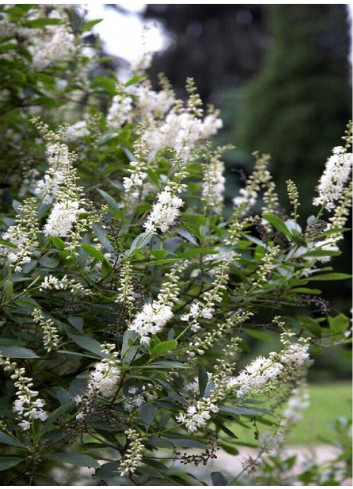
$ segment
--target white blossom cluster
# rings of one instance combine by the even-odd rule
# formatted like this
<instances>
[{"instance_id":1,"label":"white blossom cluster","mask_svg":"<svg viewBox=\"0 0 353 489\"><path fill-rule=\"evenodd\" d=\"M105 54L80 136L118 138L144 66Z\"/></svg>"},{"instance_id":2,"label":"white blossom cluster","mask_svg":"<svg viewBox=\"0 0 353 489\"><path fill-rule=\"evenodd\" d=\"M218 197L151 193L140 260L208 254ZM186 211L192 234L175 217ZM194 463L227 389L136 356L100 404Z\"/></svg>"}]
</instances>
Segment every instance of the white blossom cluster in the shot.
<instances>
[{"instance_id":1,"label":"white blossom cluster","mask_svg":"<svg viewBox=\"0 0 353 489\"><path fill-rule=\"evenodd\" d=\"M183 265L173 268L170 273L165 274L165 280L159 293L156 300L152 301L152 303L146 303L143 307L142 311L138 313L128 327L129 330L134 331L140 336L140 342L147 345L150 343L150 339L149 335L159 333L167 323L173 316L172 308L173 304L177 302L179 295L179 276L186 264L185 262Z\"/></svg>"},{"instance_id":2,"label":"white blossom cluster","mask_svg":"<svg viewBox=\"0 0 353 489\"><path fill-rule=\"evenodd\" d=\"M32 314L34 322L39 324L43 331L43 343L45 348L47 352L52 352L50 351L57 349L60 339L57 328L55 325L53 320L49 318L45 318L45 317L40 309L37 308L33 310Z\"/></svg>"},{"instance_id":3,"label":"white blossom cluster","mask_svg":"<svg viewBox=\"0 0 353 489\"><path fill-rule=\"evenodd\" d=\"M313 204L316 206L320 205L323 206L330 211L334 209L337 201L339 201L342 196L344 189L344 187L350 176L353 158L352 153L348 153L343 147L340 146L333 148L333 154L329 158L326 163L325 169L320 179L317 189L319 196L313 199Z\"/></svg>"},{"instance_id":4,"label":"white blossom cluster","mask_svg":"<svg viewBox=\"0 0 353 489\"><path fill-rule=\"evenodd\" d=\"M4 367L4 371L12 371L11 379L16 381L14 384L17 389L16 394L16 399L14 403L13 410L19 415L21 420L19 423L20 428L25 431L30 428L34 420L46 421L48 414L42 409L45 403L44 400L38 397L39 392L32 389L33 385L33 380L30 378L25 376L25 368L19 368L15 362L11 362L9 358L5 359L0 355L0 365Z\"/></svg>"},{"instance_id":5,"label":"white blossom cluster","mask_svg":"<svg viewBox=\"0 0 353 489\"><path fill-rule=\"evenodd\" d=\"M186 413L179 413L176 417L177 422L183 424L187 428L190 433L194 433L200 428L206 427L208 423L211 418L212 413L217 413L219 410L218 406L212 402L209 398L202 398L194 405L189 406L186 411Z\"/></svg>"},{"instance_id":6,"label":"white blossom cluster","mask_svg":"<svg viewBox=\"0 0 353 489\"><path fill-rule=\"evenodd\" d=\"M126 451L118 469L121 476L127 475L135 472L138 467L142 465L142 456L144 447L141 441L141 438L138 432L134 429L130 428L125 433L126 436L129 443L128 449Z\"/></svg>"},{"instance_id":7,"label":"white blossom cluster","mask_svg":"<svg viewBox=\"0 0 353 489\"><path fill-rule=\"evenodd\" d=\"M118 292L116 302L131 303L135 301L134 292L132 281L133 276L132 269L130 261L126 261L126 262L122 264L120 275L120 285L118 288Z\"/></svg>"},{"instance_id":8,"label":"white blossom cluster","mask_svg":"<svg viewBox=\"0 0 353 489\"><path fill-rule=\"evenodd\" d=\"M258 196L257 192L248 188L243 188L238 191L240 195L234 198L233 199L233 204L237 207L244 207L244 211L248 211L249 209L255 205Z\"/></svg>"},{"instance_id":9,"label":"white blossom cluster","mask_svg":"<svg viewBox=\"0 0 353 489\"><path fill-rule=\"evenodd\" d=\"M59 201L54 204L43 230L46 236L51 236L68 237L71 233L80 213L86 212L84 208L80 207L81 203L77 200L66 199L68 200Z\"/></svg>"},{"instance_id":10,"label":"white blossom cluster","mask_svg":"<svg viewBox=\"0 0 353 489\"><path fill-rule=\"evenodd\" d=\"M83 285L79 283L74 280L70 280L65 274L61 279L53 275L49 275L44 278L43 282L39 286L39 291L46 290L69 290L73 295L82 294L87 296L92 294L91 289L85 289Z\"/></svg>"},{"instance_id":11,"label":"white blossom cluster","mask_svg":"<svg viewBox=\"0 0 353 489\"><path fill-rule=\"evenodd\" d=\"M216 303L220 303L222 300L222 291L226 290L226 283L228 280L228 271L229 265L235 255L232 254L229 261L222 262L217 270L214 280L212 288L203 294L203 302L197 301L192 302L188 313L181 316L180 319L189 323L190 330L197 333L201 328L199 322L200 318L209 319L213 318Z\"/></svg>"},{"instance_id":12,"label":"white blossom cluster","mask_svg":"<svg viewBox=\"0 0 353 489\"><path fill-rule=\"evenodd\" d=\"M203 120L185 111L179 113L173 109L166 117L162 124L151 124L145 133L143 137L147 144L151 150L161 150L169 147L174 149L179 157L180 157L186 162L190 157L194 148L199 141L208 138L216 133L223 125L222 120L211 114Z\"/></svg>"},{"instance_id":13,"label":"white blossom cluster","mask_svg":"<svg viewBox=\"0 0 353 489\"><path fill-rule=\"evenodd\" d=\"M202 196L204 201L206 202L208 206L213 208L216 213L221 213L224 199L225 183L225 177L224 175L225 165L219 158L215 157L211 158L210 165L205 166L203 176Z\"/></svg>"},{"instance_id":14,"label":"white blossom cluster","mask_svg":"<svg viewBox=\"0 0 353 489\"><path fill-rule=\"evenodd\" d=\"M68 22L67 16L60 9L56 9L49 13L49 18L56 19L60 19L61 23L56 25L48 25L42 30L37 30L37 35L34 35L29 50L32 56L32 63L35 69L42 70L54 63L61 60L66 59L74 54L77 48L75 44L75 36L71 31Z\"/></svg>"},{"instance_id":15,"label":"white blossom cluster","mask_svg":"<svg viewBox=\"0 0 353 489\"><path fill-rule=\"evenodd\" d=\"M299 423L302 419L302 412L309 407L310 403L310 399L309 392L306 385L294 388L291 392L291 396L288 401L286 408L283 413L283 418L281 422L281 426L287 427Z\"/></svg>"},{"instance_id":16,"label":"white blossom cluster","mask_svg":"<svg viewBox=\"0 0 353 489\"><path fill-rule=\"evenodd\" d=\"M120 362L118 358L118 354L115 350L115 345L106 343L103 345L102 352L108 356L95 365L94 369L90 374L88 382L87 392L88 396L95 395L109 397L113 394L121 377Z\"/></svg>"},{"instance_id":17,"label":"white blossom cluster","mask_svg":"<svg viewBox=\"0 0 353 489\"><path fill-rule=\"evenodd\" d=\"M146 168L146 164L143 162L139 162L133 161L129 163L132 168L127 169L131 176L127 177L123 177L123 185L126 192L130 196L135 199L139 199L142 188L147 177Z\"/></svg>"},{"instance_id":18,"label":"white blossom cluster","mask_svg":"<svg viewBox=\"0 0 353 489\"><path fill-rule=\"evenodd\" d=\"M65 139L69 141L75 141L79 139L81 139L89 135L90 133L86 120L82 120L70 125L66 128L65 135Z\"/></svg>"},{"instance_id":19,"label":"white blossom cluster","mask_svg":"<svg viewBox=\"0 0 353 489\"><path fill-rule=\"evenodd\" d=\"M67 177L67 173L71 160L68 146L57 142L52 142L47 144L46 151L49 167L44 176L43 179L37 181L33 190L34 194L45 203L52 203L59 193L61 188L65 183Z\"/></svg>"},{"instance_id":20,"label":"white blossom cluster","mask_svg":"<svg viewBox=\"0 0 353 489\"><path fill-rule=\"evenodd\" d=\"M163 232L167 232L170 227L175 224L176 221L180 214L180 209L184 204L183 200L175 195L167 185L164 190L159 194L157 202L153 206L151 211L146 221L143 225L147 233L156 233L159 228Z\"/></svg>"},{"instance_id":21,"label":"white blossom cluster","mask_svg":"<svg viewBox=\"0 0 353 489\"><path fill-rule=\"evenodd\" d=\"M287 374L293 372L300 373L302 369L308 365L310 360L308 343L304 339L297 343L291 343L289 339L290 333L281 334L281 340L284 346L283 350L279 353L271 352L267 358L260 356L255 359L241 371L237 377L230 378L228 382L228 388L237 387L237 397L242 398L250 391L260 391L268 385L282 377L285 378Z\"/></svg>"},{"instance_id":22,"label":"white blossom cluster","mask_svg":"<svg viewBox=\"0 0 353 489\"><path fill-rule=\"evenodd\" d=\"M124 124L127 122L131 122L133 115L132 108L133 110L133 101L132 97L128 96L120 95L116 95L113 99L112 104L108 112L107 117L107 125L108 129L112 130L116 130L120 128Z\"/></svg>"},{"instance_id":23,"label":"white blossom cluster","mask_svg":"<svg viewBox=\"0 0 353 489\"><path fill-rule=\"evenodd\" d=\"M149 118L153 116L159 117L164 115L171 107L174 102L174 99L165 89L158 92L152 90L148 85L144 84L132 88L132 92L137 98L136 104L139 112L141 116Z\"/></svg>"},{"instance_id":24,"label":"white blossom cluster","mask_svg":"<svg viewBox=\"0 0 353 489\"><path fill-rule=\"evenodd\" d=\"M14 224L12 225L2 234L1 239L9 242L12 246L0 245L0 254L5 256L9 263L14 266L15 272L21 272L23 266L27 263L31 262L33 254L38 244L37 235L39 231L37 211L37 204L34 198L29 198L24 201L22 205L18 209L18 215Z\"/></svg>"}]
</instances>

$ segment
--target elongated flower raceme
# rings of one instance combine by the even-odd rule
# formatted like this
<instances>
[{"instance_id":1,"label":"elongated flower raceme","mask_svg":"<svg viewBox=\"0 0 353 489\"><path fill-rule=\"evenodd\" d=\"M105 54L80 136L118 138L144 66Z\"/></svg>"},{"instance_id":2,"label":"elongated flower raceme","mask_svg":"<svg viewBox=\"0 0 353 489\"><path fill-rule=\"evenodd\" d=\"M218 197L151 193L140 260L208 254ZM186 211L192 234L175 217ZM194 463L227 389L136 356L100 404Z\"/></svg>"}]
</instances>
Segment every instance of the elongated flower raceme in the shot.
<instances>
[{"instance_id":1,"label":"elongated flower raceme","mask_svg":"<svg viewBox=\"0 0 353 489\"><path fill-rule=\"evenodd\" d=\"M5 359L0 352L0 365L7 371L13 372L11 375L11 379L15 380L14 384L17 389L16 394L16 399L14 403L13 409L21 419L19 424L20 428L25 431L30 429L35 420L39 420L43 422L47 419L48 415L43 409L45 403L44 400L38 397L39 392L32 389L33 385L33 379L25 376L25 369L18 367L17 363L11 361L9 358Z\"/></svg>"},{"instance_id":2,"label":"elongated flower raceme","mask_svg":"<svg viewBox=\"0 0 353 489\"><path fill-rule=\"evenodd\" d=\"M329 211L333 210L336 206L336 202L340 200L344 191L344 187L349 178L351 171L353 158L352 153L348 153L345 148L338 146L333 149L333 155L327 160L325 169L320 179L317 189L319 196L313 199L313 203L315 206L322 205Z\"/></svg>"},{"instance_id":3,"label":"elongated flower raceme","mask_svg":"<svg viewBox=\"0 0 353 489\"><path fill-rule=\"evenodd\" d=\"M144 227L148 233L156 233L159 228L163 232L167 232L172 225L174 225L180 214L180 209L184 204L183 200L172 193L169 187L166 187L164 191L159 194L157 202L153 206L151 212L148 217L146 222L144 223Z\"/></svg>"},{"instance_id":4,"label":"elongated flower raceme","mask_svg":"<svg viewBox=\"0 0 353 489\"><path fill-rule=\"evenodd\" d=\"M95 365L94 369L91 373L89 378L87 391L88 395L103 396L108 397L112 395L121 377L119 354L115 350L115 345L107 343L103 345L102 352L108 356Z\"/></svg>"}]
</instances>

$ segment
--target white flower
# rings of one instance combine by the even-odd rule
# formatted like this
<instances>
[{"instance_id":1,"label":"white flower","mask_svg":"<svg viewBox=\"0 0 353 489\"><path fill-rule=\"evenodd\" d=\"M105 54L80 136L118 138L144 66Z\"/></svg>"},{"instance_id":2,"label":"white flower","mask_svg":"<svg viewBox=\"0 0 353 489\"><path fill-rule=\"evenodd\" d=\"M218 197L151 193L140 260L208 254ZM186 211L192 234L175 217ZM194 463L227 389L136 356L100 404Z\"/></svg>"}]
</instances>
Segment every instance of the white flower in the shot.
<instances>
[{"instance_id":1,"label":"white flower","mask_svg":"<svg viewBox=\"0 0 353 489\"><path fill-rule=\"evenodd\" d=\"M22 420L19 424L19 427L24 431L29 430L31 426L30 422L26 420Z\"/></svg>"},{"instance_id":2,"label":"white flower","mask_svg":"<svg viewBox=\"0 0 353 489\"><path fill-rule=\"evenodd\" d=\"M246 211L255 204L257 199L257 195L258 195L256 191L250 191L246 188L243 188L239 190L239 193L241 195L233 199L233 204L237 207L245 205L247 207L243 210Z\"/></svg>"},{"instance_id":3,"label":"white flower","mask_svg":"<svg viewBox=\"0 0 353 489\"><path fill-rule=\"evenodd\" d=\"M65 200L67 201L59 202L55 203L52 209L48 219L44 227L44 234L47 236L55 236L66 237L70 235L74 225L76 223L78 215L84 211L84 209L80 207L80 202L75 200Z\"/></svg>"},{"instance_id":4,"label":"white flower","mask_svg":"<svg viewBox=\"0 0 353 489\"><path fill-rule=\"evenodd\" d=\"M87 122L83 120L84 121L79 121L67 127L65 136L66 140L73 141L80 139L89 135L91 133L90 132L87 126Z\"/></svg>"},{"instance_id":5,"label":"white flower","mask_svg":"<svg viewBox=\"0 0 353 489\"><path fill-rule=\"evenodd\" d=\"M327 160L325 169L320 179L317 189L319 196L313 199L313 205L323 205L327 210L331 210L335 208L335 201L337 201L341 198L344 188L345 183L348 181L352 166L352 153L348 153L341 147L337 147L333 149L333 155Z\"/></svg>"},{"instance_id":6,"label":"white flower","mask_svg":"<svg viewBox=\"0 0 353 489\"><path fill-rule=\"evenodd\" d=\"M128 329L137 332L141 337L141 342L145 344L149 344L149 339L148 335L158 333L164 326L173 316L172 310L170 306L162 305L156 301L151 304L145 304L142 311L136 315L133 321L129 326Z\"/></svg>"},{"instance_id":7,"label":"white flower","mask_svg":"<svg viewBox=\"0 0 353 489\"><path fill-rule=\"evenodd\" d=\"M108 112L107 117L107 125L109 129L114 130L118 129L126 122L130 122L132 119L132 98L128 96L116 95L113 99L112 104Z\"/></svg>"},{"instance_id":8,"label":"white flower","mask_svg":"<svg viewBox=\"0 0 353 489\"><path fill-rule=\"evenodd\" d=\"M172 194L168 187L159 194L157 202L153 206L147 220L144 224L146 231L150 233L155 233L159 228L162 232L166 232L173 225L180 214L180 209L185 203L178 197Z\"/></svg>"}]
</instances>

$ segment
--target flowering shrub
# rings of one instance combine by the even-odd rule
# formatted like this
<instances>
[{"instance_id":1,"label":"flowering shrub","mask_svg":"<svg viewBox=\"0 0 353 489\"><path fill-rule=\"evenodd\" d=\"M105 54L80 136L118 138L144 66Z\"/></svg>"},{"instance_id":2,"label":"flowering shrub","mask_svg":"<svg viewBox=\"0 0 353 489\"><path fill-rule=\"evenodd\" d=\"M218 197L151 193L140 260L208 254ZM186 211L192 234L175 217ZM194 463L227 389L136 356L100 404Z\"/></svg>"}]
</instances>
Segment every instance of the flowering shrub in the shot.
<instances>
[{"instance_id":1,"label":"flowering shrub","mask_svg":"<svg viewBox=\"0 0 353 489\"><path fill-rule=\"evenodd\" d=\"M205 463L216 456L218 447L230 452L236 443L236 424L249 420L267 429L260 428L260 458L282 444L289 427L300 420L299 410L308 404L304 381L311 365L310 346L332 347L346 343L348 320L345 315L327 316L327 305L313 285L320 281L346 279L348 275L333 272L328 262L338 254L350 203L351 127L329 158L313 198L319 212L301 221L299 215L299 198L294 182L288 181L288 195L292 208L290 217L282 210L268 166L270 156L254 153L254 170L235 200L230 219L223 216L224 165L221 154L229 148L213 148L209 140L223 125L215 108L205 114L191 78L187 83L188 102L177 100L167 81L161 76L161 91L153 91L145 72L151 57L136 61L130 81L121 84L112 73L94 75L98 60L94 48L85 46L92 23L84 23L75 11L22 5L1 7L0 63L4 69L1 97L3 149L7 152L5 211L1 219L1 313L0 363L3 382L0 418L1 470L6 470L7 484L62 482L65 464L92 468L95 482L108 485L195 484L195 477L180 464ZM267 329L279 336L278 348L266 356L252 357L248 339L268 340ZM321 316L313 318L309 309L320 306ZM196 450L191 454L179 452L186 447Z\"/></svg>"}]
</instances>

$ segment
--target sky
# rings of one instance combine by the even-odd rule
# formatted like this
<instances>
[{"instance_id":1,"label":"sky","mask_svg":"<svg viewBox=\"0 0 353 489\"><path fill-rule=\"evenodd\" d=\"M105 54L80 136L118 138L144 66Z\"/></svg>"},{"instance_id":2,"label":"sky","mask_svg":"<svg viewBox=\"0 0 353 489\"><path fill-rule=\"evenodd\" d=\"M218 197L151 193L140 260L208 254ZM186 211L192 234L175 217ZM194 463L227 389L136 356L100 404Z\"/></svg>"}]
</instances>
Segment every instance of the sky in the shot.
<instances>
[{"instance_id":1,"label":"sky","mask_svg":"<svg viewBox=\"0 0 353 489\"><path fill-rule=\"evenodd\" d=\"M168 43L168 37L164 31L162 25L154 21L148 21L140 19L138 13L142 13L145 7L145 3L141 1L130 2L125 0L119 2L119 5L127 10L129 14L123 14L113 9L102 4L92 4L87 6L88 10L87 16L89 20L103 18L103 21L95 26L93 30L100 35L101 39L104 41L106 50L110 54L123 57L130 62L147 52L156 52L166 47Z\"/></svg>"}]
</instances>

